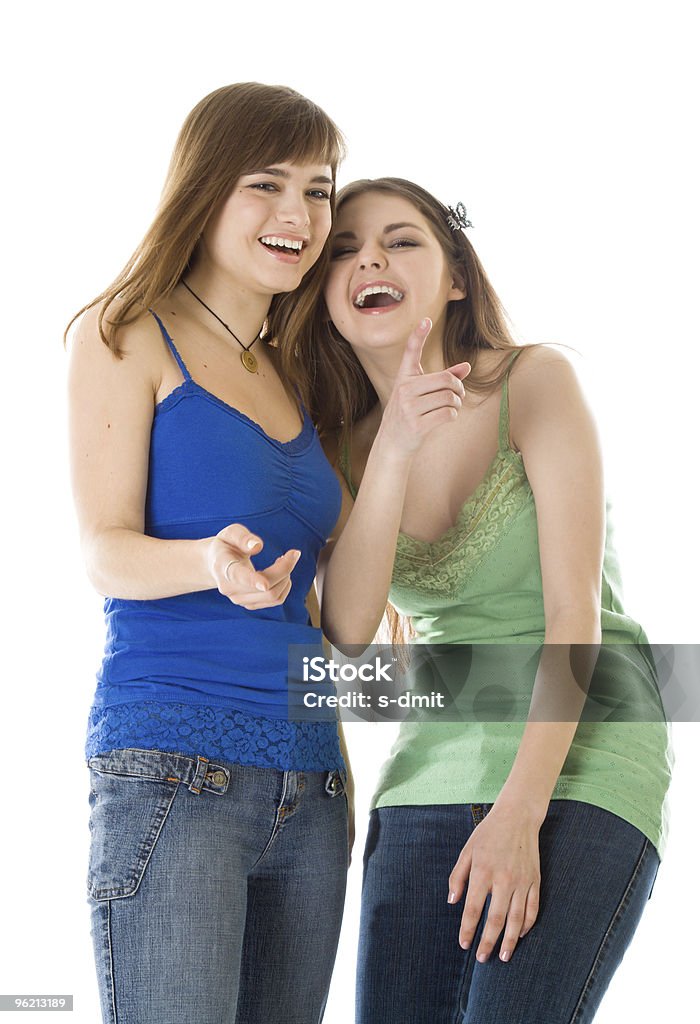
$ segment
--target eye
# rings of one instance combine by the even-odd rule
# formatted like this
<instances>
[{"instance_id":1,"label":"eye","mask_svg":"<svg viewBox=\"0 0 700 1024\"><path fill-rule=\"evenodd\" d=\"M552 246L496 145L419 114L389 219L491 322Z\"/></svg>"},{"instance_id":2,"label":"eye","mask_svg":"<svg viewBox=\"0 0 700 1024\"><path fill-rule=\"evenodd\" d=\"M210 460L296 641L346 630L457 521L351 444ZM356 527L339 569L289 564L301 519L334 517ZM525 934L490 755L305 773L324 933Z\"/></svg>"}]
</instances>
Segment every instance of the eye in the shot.
<instances>
[{"instance_id":1,"label":"eye","mask_svg":"<svg viewBox=\"0 0 700 1024\"><path fill-rule=\"evenodd\" d=\"M357 250L349 246L339 248L331 250L331 254L330 256L331 260L339 259L344 256L349 255L357 251Z\"/></svg>"},{"instance_id":2,"label":"eye","mask_svg":"<svg viewBox=\"0 0 700 1024\"><path fill-rule=\"evenodd\" d=\"M268 191L270 192L278 190L278 186L271 182L256 182L248 186L249 188L264 191Z\"/></svg>"},{"instance_id":3,"label":"eye","mask_svg":"<svg viewBox=\"0 0 700 1024\"><path fill-rule=\"evenodd\" d=\"M324 201L330 201L330 193L323 189L311 189L308 193L312 198Z\"/></svg>"},{"instance_id":4,"label":"eye","mask_svg":"<svg viewBox=\"0 0 700 1024\"><path fill-rule=\"evenodd\" d=\"M415 247L419 246L417 242L411 239L407 238L399 238L392 241L389 246L391 248Z\"/></svg>"}]
</instances>

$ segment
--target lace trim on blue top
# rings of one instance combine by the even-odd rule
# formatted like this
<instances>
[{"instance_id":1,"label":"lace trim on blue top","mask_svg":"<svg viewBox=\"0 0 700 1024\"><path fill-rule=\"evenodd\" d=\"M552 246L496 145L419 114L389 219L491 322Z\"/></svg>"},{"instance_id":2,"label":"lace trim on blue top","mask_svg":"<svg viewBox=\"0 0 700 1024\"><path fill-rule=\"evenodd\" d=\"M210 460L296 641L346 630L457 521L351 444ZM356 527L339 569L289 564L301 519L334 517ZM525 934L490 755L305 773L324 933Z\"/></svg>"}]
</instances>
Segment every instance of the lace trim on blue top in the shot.
<instances>
[{"instance_id":1,"label":"lace trim on blue top","mask_svg":"<svg viewBox=\"0 0 700 1024\"><path fill-rule=\"evenodd\" d=\"M227 761L239 765L269 767L280 770L326 771L345 768L339 745L337 727L334 722L294 722L257 717L238 710L207 705L170 704L153 701L142 701L102 707L93 707L89 714L86 758L115 749L133 748L158 750Z\"/></svg>"}]
</instances>

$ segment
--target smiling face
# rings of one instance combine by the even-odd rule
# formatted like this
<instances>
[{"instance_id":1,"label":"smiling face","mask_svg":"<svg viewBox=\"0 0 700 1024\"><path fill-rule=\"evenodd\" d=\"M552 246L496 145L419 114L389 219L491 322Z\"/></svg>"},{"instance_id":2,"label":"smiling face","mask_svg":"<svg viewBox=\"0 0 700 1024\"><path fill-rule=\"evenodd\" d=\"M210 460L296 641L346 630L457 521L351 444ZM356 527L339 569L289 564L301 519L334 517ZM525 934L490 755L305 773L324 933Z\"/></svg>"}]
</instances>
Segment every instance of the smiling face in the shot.
<instances>
[{"instance_id":1,"label":"smiling face","mask_svg":"<svg viewBox=\"0 0 700 1024\"><path fill-rule=\"evenodd\" d=\"M442 248L426 219L409 200L398 195L368 191L343 202L334 226L330 265L325 288L325 299L334 326L355 349L374 349L394 344L404 346L408 336L422 318L428 316L434 322L430 338L432 345L441 343L448 301L464 298L466 292L455 283Z\"/></svg>"},{"instance_id":2,"label":"smiling face","mask_svg":"<svg viewBox=\"0 0 700 1024\"><path fill-rule=\"evenodd\" d=\"M242 175L229 196L203 232L199 255L208 268L231 279L238 288L255 294L272 295L295 290L305 274L318 259L331 227L330 199L332 190L332 170L328 165L280 163Z\"/></svg>"}]
</instances>

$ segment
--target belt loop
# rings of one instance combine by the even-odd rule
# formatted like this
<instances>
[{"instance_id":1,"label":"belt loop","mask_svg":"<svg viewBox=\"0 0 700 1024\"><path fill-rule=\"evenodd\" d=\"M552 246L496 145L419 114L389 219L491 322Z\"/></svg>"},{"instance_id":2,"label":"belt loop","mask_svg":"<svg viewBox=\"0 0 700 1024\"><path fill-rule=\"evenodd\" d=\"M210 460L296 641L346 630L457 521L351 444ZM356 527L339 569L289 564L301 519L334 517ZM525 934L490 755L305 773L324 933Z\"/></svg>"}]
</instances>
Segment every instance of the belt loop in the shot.
<instances>
[{"instance_id":1,"label":"belt loop","mask_svg":"<svg viewBox=\"0 0 700 1024\"><path fill-rule=\"evenodd\" d=\"M484 804L472 804L471 807L472 820L475 828L483 820L488 812L488 806Z\"/></svg>"},{"instance_id":2,"label":"belt loop","mask_svg":"<svg viewBox=\"0 0 700 1024\"><path fill-rule=\"evenodd\" d=\"M190 791L198 795L201 793L201 789L205 779L207 766L209 762L208 759L202 756L197 756L197 768L193 779L189 787L188 787Z\"/></svg>"}]
</instances>

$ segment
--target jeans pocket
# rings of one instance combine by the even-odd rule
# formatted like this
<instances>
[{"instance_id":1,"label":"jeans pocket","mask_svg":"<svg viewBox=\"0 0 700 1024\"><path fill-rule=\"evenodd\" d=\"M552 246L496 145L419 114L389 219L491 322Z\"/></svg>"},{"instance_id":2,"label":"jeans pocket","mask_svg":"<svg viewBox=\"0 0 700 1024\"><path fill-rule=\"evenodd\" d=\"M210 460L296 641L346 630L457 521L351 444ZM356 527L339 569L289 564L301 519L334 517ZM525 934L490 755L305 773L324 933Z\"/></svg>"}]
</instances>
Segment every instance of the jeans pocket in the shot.
<instances>
[{"instance_id":1,"label":"jeans pocket","mask_svg":"<svg viewBox=\"0 0 700 1024\"><path fill-rule=\"evenodd\" d=\"M140 777L98 767L101 758L95 757L89 763L91 784L89 824L91 835L88 876L88 893L96 901L132 896L137 891L177 793L179 783L176 779Z\"/></svg>"}]
</instances>

